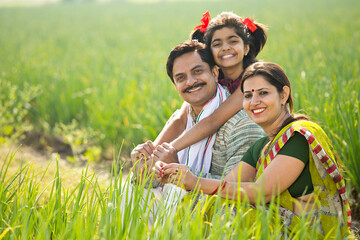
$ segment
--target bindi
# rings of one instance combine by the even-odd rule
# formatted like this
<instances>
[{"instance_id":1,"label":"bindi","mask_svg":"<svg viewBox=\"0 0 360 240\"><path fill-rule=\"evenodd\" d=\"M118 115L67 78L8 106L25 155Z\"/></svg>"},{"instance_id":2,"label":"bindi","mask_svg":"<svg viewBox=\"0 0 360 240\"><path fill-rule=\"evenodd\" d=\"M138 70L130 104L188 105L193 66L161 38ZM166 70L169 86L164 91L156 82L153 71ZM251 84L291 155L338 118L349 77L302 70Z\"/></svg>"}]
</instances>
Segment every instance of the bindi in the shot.
<instances>
[{"instance_id":1,"label":"bindi","mask_svg":"<svg viewBox=\"0 0 360 240\"><path fill-rule=\"evenodd\" d=\"M256 90L252 89L251 91L254 92Z\"/></svg>"}]
</instances>

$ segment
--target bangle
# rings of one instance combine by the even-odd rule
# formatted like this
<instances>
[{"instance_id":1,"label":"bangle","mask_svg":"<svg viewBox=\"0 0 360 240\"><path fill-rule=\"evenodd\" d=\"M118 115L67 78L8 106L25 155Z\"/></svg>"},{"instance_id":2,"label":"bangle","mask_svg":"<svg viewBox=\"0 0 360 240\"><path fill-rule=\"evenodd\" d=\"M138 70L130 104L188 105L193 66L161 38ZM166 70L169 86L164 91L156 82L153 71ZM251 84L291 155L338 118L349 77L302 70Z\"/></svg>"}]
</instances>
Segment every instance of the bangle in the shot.
<instances>
[{"instance_id":1,"label":"bangle","mask_svg":"<svg viewBox=\"0 0 360 240\"><path fill-rule=\"evenodd\" d=\"M225 180L223 185L221 189L221 191L224 190L227 183L227 181Z\"/></svg>"},{"instance_id":2,"label":"bangle","mask_svg":"<svg viewBox=\"0 0 360 240\"><path fill-rule=\"evenodd\" d=\"M220 182L219 186L209 195L213 195L217 193L219 189L220 185L221 187L221 191L220 189L221 192L225 187L227 183L227 181L224 181L224 185L223 183L222 187Z\"/></svg>"}]
</instances>

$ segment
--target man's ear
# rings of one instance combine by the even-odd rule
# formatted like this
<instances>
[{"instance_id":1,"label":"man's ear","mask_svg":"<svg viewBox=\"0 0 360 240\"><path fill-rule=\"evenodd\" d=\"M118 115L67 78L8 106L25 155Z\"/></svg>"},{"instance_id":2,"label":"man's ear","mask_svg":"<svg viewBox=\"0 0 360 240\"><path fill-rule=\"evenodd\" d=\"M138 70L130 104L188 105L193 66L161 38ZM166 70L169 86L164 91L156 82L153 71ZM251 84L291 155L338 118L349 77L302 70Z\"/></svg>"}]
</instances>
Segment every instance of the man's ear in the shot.
<instances>
[{"instance_id":1,"label":"man's ear","mask_svg":"<svg viewBox=\"0 0 360 240\"><path fill-rule=\"evenodd\" d=\"M283 89L282 93L281 94L281 104L284 105L285 105L287 101L289 98L290 92L290 88L288 86L284 86Z\"/></svg>"},{"instance_id":2,"label":"man's ear","mask_svg":"<svg viewBox=\"0 0 360 240\"><path fill-rule=\"evenodd\" d=\"M176 91L180 91L178 89L178 84L177 86L175 82L176 81L172 82L173 86L176 90Z\"/></svg>"},{"instance_id":3,"label":"man's ear","mask_svg":"<svg viewBox=\"0 0 360 240\"><path fill-rule=\"evenodd\" d=\"M212 69L212 73L216 79L216 82L218 82L219 71L217 66L214 66Z\"/></svg>"}]
</instances>

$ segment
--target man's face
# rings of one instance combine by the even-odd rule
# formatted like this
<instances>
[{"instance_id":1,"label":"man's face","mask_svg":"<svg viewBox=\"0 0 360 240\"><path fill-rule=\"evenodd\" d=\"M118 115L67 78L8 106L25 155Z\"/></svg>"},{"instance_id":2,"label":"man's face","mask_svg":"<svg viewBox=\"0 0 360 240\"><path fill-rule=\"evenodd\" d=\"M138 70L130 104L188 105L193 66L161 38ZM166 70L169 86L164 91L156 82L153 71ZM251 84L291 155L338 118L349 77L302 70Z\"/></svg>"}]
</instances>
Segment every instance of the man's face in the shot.
<instances>
[{"instance_id":1,"label":"man's face","mask_svg":"<svg viewBox=\"0 0 360 240\"><path fill-rule=\"evenodd\" d=\"M173 74L174 84L181 97L192 106L196 114L198 115L202 109L204 104L214 97L216 93L218 72L217 68L210 69L209 65L207 63L203 62L200 56L197 52L189 52L175 59L173 66Z\"/></svg>"}]
</instances>

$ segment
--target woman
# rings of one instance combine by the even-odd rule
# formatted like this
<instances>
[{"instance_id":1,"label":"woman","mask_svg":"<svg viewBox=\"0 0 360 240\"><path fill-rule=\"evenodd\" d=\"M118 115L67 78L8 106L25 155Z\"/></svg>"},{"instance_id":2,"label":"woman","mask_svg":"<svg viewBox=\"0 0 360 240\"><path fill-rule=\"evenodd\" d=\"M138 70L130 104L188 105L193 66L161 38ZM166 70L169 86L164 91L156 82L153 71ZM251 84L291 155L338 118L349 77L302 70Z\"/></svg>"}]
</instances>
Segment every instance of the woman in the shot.
<instances>
[{"instance_id":1,"label":"woman","mask_svg":"<svg viewBox=\"0 0 360 240\"><path fill-rule=\"evenodd\" d=\"M187 103L183 104L180 113L176 116L167 124L154 142L147 141L143 149L137 149L137 154L139 157L144 155L146 159L150 159L150 155L154 154L155 160L159 153L172 147L179 151L189 146L214 133L229 119L236 113L242 109L242 102L243 96L239 88L241 76L245 68L251 64L257 61L256 57L262 49L265 44L267 39L266 28L264 25L254 22L248 18L243 19L234 13L228 12L223 12L210 22L210 16L206 12L202 20L203 24L195 28L194 32L191 34L191 38L205 43L212 54L216 63L219 68L219 84L226 86L232 95L210 116L202 120L189 130L179 137L178 136L184 132L187 116ZM168 142L171 142L169 146Z\"/></svg>"},{"instance_id":2,"label":"woman","mask_svg":"<svg viewBox=\"0 0 360 240\"><path fill-rule=\"evenodd\" d=\"M157 166L156 176L159 181L178 183L188 190L194 190L196 185L206 194L218 194L222 197L227 197L234 200L243 199L246 195L249 201L254 204L259 195L264 196L266 203L280 194L280 203L283 210L299 216L314 208L317 208L324 236L335 233L331 231L341 223L342 235L349 234L350 216L350 210L345 191L345 185L335 161L333 149L327 136L318 125L310 121L304 116L293 116L292 111L293 105L290 82L281 67L273 63L266 63L260 62L252 65L246 70L242 79L241 90L244 95L243 107L252 120L263 128L267 136L257 141L247 152L240 163L222 180L199 178L193 175L185 165L175 164L166 164L159 162ZM240 187L242 191L238 196L238 177L239 167L241 172Z\"/></svg>"}]
</instances>

